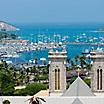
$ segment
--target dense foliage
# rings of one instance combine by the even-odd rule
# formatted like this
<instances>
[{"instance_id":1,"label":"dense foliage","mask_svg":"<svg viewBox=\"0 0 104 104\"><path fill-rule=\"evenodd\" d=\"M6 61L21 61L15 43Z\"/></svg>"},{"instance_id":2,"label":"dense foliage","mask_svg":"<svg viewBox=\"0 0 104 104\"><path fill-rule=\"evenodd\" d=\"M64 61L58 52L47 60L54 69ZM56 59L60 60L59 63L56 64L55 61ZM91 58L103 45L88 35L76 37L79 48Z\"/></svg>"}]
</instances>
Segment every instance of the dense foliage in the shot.
<instances>
[{"instance_id":1,"label":"dense foliage","mask_svg":"<svg viewBox=\"0 0 104 104\"><path fill-rule=\"evenodd\" d=\"M0 95L2 95L6 96L4 95L8 96L13 94L14 90L14 86L13 75L12 77L11 73L8 73L10 72L5 69L0 69Z\"/></svg>"},{"instance_id":2,"label":"dense foliage","mask_svg":"<svg viewBox=\"0 0 104 104\"><path fill-rule=\"evenodd\" d=\"M22 96L31 95L31 96L35 94L41 90L46 90L47 89L47 85L45 85L41 83L33 83L29 84L25 87L27 88L15 90L14 95L18 96Z\"/></svg>"},{"instance_id":3,"label":"dense foliage","mask_svg":"<svg viewBox=\"0 0 104 104\"><path fill-rule=\"evenodd\" d=\"M26 87L27 96L28 95L33 95L40 91L41 90L46 90L47 88L47 86L41 83L31 83L33 84L28 84Z\"/></svg>"}]
</instances>

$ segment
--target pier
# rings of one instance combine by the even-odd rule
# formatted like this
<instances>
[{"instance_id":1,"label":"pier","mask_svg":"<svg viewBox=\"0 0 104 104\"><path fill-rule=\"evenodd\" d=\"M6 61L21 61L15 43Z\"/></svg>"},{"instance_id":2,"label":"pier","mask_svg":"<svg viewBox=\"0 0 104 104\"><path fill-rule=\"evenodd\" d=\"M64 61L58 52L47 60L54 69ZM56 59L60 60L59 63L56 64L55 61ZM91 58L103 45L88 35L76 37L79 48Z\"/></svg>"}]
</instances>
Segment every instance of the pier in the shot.
<instances>
[{"instance_id":1,"label":"pier","mask_svg":"<svg viewBox=\"0 0 104 104\"><path fill-rule=\"evenodd\" d=\"M85 45L98 46L104 46L104 43L93 43L81 42L65 42L62 44L67 45Z\"/></svg>"}]
</instances>

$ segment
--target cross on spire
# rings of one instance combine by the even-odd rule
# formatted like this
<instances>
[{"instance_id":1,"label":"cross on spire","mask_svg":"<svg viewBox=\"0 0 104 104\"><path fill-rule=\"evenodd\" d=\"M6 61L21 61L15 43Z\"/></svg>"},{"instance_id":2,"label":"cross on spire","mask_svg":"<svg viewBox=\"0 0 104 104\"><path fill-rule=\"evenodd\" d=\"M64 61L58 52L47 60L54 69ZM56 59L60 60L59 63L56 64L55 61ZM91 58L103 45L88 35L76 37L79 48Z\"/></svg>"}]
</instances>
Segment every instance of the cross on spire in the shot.
<instances>
[{"instance_id":1,"label":"cross on spire","mask_svg":"<svg viewBox=\"0 0 104 104\"><path fill-rule=\"evenodd\" d=\"M80 68L78 68L77 70L78 78L80 74Z\"/></svg>"}]
</instances>

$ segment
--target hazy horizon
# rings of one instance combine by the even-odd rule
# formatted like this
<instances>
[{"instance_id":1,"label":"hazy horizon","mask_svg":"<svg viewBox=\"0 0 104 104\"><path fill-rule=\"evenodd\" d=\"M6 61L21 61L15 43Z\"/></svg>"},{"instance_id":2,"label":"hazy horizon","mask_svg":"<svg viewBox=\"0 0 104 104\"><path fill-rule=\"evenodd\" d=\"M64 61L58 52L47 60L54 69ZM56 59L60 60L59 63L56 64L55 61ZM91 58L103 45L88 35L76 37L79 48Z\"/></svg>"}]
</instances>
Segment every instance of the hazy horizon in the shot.
<instances>
[{"instance_id":1,"label":"hazy horizon","mask_svg":"<svg viewBox=\"0 0 104 104\"><path fill-rule=\"evenodd\" d=\"M103 12L104 8L104 0L43 0L45 1L41 0L0 0L0 14L1 12L0 19L1 21L5 21L11 23L104 23L104 16Z\"/></svg>"}]
</instances>

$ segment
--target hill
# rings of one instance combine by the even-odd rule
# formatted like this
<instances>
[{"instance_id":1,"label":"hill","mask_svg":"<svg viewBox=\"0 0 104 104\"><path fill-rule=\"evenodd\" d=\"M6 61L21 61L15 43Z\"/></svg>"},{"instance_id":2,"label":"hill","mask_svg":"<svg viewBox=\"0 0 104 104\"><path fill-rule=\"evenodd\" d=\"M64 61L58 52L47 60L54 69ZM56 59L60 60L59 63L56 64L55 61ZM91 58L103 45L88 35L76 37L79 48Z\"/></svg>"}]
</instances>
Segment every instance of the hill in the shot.
<instances>
[{"instance_id":1,"label":"hill","mask_svg":"<svg viewBox=\"0 0 104 104\"><path fill-rule=\"evenodd\" d=\"M0 21L0 31L14 31L19 30L17 27L7 23L2 21Z\"/></svg>"}]
</instances>

